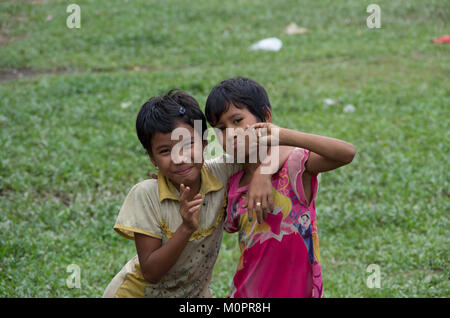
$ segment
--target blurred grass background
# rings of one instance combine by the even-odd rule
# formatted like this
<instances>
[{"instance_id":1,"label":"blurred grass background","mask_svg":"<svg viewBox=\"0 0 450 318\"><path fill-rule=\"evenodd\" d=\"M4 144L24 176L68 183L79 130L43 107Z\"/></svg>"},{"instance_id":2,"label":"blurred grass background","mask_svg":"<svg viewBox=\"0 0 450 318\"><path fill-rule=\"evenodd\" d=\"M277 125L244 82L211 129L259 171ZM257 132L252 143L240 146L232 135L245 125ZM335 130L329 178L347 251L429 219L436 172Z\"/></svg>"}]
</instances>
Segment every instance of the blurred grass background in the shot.
<instances>
[{"instance_id":1,"label":"blurred grass background","mask_svg":"<svg viewBox=\"0 0 450 318\"><path fill-rule=\"evenodd\" d=\"M112 229L121 204L131 186L149 176L153 168L136 138L134 125L136 114L145 100L175 87L185 90L196 98L202 107L211 88L226 77L249 76L265 86L271 100L276 124L293 129L342 139L355 145L358 153L351 165L323 174L316 201L325 297L449 297L449 198L448 181L450 74L449 45L434 44L432 39L450 32L450 4L448 0L376 1L382 12L380 30L366 27L367 7L372 1L329 0L307 1L230 0L226 1L151 1L145 0L75 1L81 8L81 29L69 29L66 25L68 1L5 1L0 2L0 297L99 297L112 278L135 252L134 243L118 236ZM227 296L239 254L236 236L225 234L211 287L216 297ZM250 51L250 45L266 37L278 37L284 42L280 52ZM68 264L78 264L81 269L81 289L66 287ZM366 281L370 274L366 271L368 264L379 264L381 273L381 288L368 288ZM283 30L291 21L309 30L306 35L286 35ZM355 112L342 111L348 103L354 106ZM335 105L324 104L326 97L337 101Z\"/></svg>"}]
</instances>

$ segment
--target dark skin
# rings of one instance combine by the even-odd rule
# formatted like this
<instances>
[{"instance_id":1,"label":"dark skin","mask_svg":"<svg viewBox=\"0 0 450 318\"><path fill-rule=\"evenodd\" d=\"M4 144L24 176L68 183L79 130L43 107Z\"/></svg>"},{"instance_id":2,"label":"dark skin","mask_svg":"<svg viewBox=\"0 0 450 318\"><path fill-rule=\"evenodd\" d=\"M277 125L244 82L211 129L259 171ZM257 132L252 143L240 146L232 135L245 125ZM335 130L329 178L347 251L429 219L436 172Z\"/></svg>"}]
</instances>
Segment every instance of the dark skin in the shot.
<instances>
[{"instance_id":1,"label":"dark skin","mask_svg":"<svg viewBox=\"0 0 450 318\"><path fill-rule=\"evenodd\" d=\"M180 193L180 214L183 220L182 224L178 228L170 239L163 246L161 239L152 237L139 233L135 233L135 242L140 265L144 278L151 283L157 283L170 269L176 262L186 246L191 236L199 227L199 213L202 203L202 197L199 192L201 187L200 173L203 162L199 163L193 163L196 154L203 153L206 141L199 145L193 142L190 144L190 163L186 160L182 160L178 163L175 163L171 155L172 149L181 140L171 140L171 134L156 133L151 139L152 149L149 155L152 162L164 176L168 177ZM251 179L250 189L254 189L255 193L271 193L271 186L270 175L263 175L258 172L258 168L256 168L255 178ZM181 127L187 129L193 137L194 135L194 129L189 125L182 122L176 127ZM262 223L262 213L259 217Z\"/></svg>"},{"instance_id":2,"label":"dark skin","mask_svg":"<svg viewBox=\"0 0 450 318\"><path fill-rule=\"evenodd\" d=\"M353 159L355 155L355 149L353 145L347 142L333 138L316 135L278 127L272 123L272 113L268 109L265 114L265 122L258 122L258 119L245 107L241 108L230 105L228 109L222 114L214 126L223 132L228 128L233 128L254 129L256 135L262 133L264 128L268 135L262 135L258 137L258 143L264 138L267 145L271 145L272 131L278 130L279 136L277 142L279 149L279 168L287 160L294 147L304 148L310 150L308 158L305 165L305 171L302 176L305 197L310 205L312 193L311 184L312 175L322 172L333 170L350 163ZM255 164L247 163L244 167L245 172L240 182L240 186L246 185L252 178ZM231 137L222 135L221 145L226 149L226 143L234 140L232 135ZM262 200L262 208L265 209L268 203L263 197ZM249 150L245 148L247 160ZM255 202L251 202L252 206Z\"/></svg>"},{"instance_id":3,"label":"dark skin","mask_svg":"<svg viewBox=\"0 0 450 318\"><path fill-rule=\"evenodd\" d=\"M179 140L171 140L171 134L165 134L157 133L152 139L152 149L150 158L154 165L159 167L161 173L168 177L180 191L180 211L183 221L172 237L163 246L160 239L141 234L135 232L135 243L143 275L146 280L152 283L157 283L177 261L193 233L198 229L198 218L202 200L199 192L201 184L199 176L202 164L192 164L182 161L176 164L172 161L170 154L172 148ZM270 111L266 112L266 122L258 124L255 117L245 108L240 109L231 105L215 126L231 128L243 127L258 130L264 128L268 131L268 135L259 138L266 138L267 144L271 145L270 132L274 129L279 129L279 167L286 161L294 146L311 150L306 165L306 170L303 176L304 194L310 204L311 197L311 180L312 174L332 170L351 162L355 154L353 145L336 139L280 128L272 124L272 115ZM256 186L249 186L248 197L248 205L249 217L253 216L254 206L256 209L258 222L262 223L263 215L267 213L267 209L273 209L272 187L269 174L258 180L253 177L261 177L259 164L246 164L244 168L245 174L241 182L241 186L250 182ZM195 152L202 151L205 143L199 149L197 145L192 145L191 160ZM194 134L192 127L186 124L180 124L184 126ZM226 139L221 141L225 149ZM263 203L256 206L256 202Z\"/></svg>"},{"instance_id":4,"label":"dark skin","mask_svg":"<svg viewBox=\"0 0 450 318\"><path fill-rule=\"evenodd\" d=\"M174 163L171 156L171 149L182 139L176 140L171 140L171 133L164 134L160 133L156 133L152 138L152 151L149 155L152 162L160 171L163 175L167 176L178 189L180 193L180 211L183 221L174 234L172 238L168 240L166 244L162 245L162 240L139 233L135 233L135 242L142 273L145 279L151 283L157 283L161 278L176 262L186 246L192 234L198 229L199 223L199 213L202 202L202 198L199 192L201 186L200 173L203 163L194 163L194 157L196 152L203 151L205 144L199 145L191 143L190 160L191 164L187 162L188 157L178 163ZM187 129L193 137L194 133L193 127L182 122L179 126Z\"/></svg>"}]
</instances>

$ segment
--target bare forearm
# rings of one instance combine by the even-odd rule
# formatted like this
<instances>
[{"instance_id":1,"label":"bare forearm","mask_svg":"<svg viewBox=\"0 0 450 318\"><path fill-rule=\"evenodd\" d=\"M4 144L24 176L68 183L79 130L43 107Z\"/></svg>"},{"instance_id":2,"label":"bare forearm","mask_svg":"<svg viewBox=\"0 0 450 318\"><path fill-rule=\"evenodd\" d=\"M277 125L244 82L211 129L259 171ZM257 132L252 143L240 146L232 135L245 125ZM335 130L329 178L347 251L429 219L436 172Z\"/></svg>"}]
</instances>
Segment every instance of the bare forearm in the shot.
<instances>
[{"instance_id":1,"label":"bare forearm","mask_svg":"<svg viewBox=\"0 0 450 318\"><path fill-rule=\"evenodd\" d=\"M193 231L188 230L181 224L172 237L163 245L148 256L141 264L144 276L150 283L157 283L170 269L176 262L186 246Z\"/></svg>"},{"instance_id":2,"label":"bare forearm","mask_svg":"<svg viewBox=\"0 0 450 318\"><path fill-rule=\"evenodd\" d=\"M280 131L280 145L296 147L307 149L335 161L344 163L348 163L353 160L355 153L355 149L353 145L344 141L338 139L317 135L282 128Z\"/></svg>"}]
</instances>

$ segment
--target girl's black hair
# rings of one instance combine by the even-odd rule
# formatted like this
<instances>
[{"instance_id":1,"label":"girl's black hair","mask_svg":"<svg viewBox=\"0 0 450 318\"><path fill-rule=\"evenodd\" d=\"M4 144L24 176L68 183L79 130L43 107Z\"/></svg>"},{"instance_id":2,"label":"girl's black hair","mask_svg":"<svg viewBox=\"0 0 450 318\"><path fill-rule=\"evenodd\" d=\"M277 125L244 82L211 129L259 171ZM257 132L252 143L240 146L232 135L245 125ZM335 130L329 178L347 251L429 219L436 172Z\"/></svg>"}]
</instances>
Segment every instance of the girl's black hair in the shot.
<instances>
[{"instance_id":1,"label":"girl's black hair","mask_svg":"<svg viewBox=\"0 0 450 318\"><path fill-rule=\"evenodd\" d=\"M151 140L155 133L171 133L176 127L176 123L180 121L190 125L194 128L194 120L201 120L202 124L202 132L198 131L202 139L207 128L207 123L206 118L201 110L197 101L190 95L178 89L172 89L167 94L150 98L147 102L143 104L137 116L136 123L136 127L137 135L143 147L151 154Z\"/></svg>"},{"instance_id":2,"label":"girl's black hair","mask_svg":"<svg viewBox=\"0 0 450 318\"><path fill-rule=\"evenodd\" d=\"M264 122L265 120L266 111L271 109L271 107L268 96L264 88L254 80L242 77L237 77L224 80L214 87L207 98L205 109L206 117L209 123L214 126L220 118L223 113L227 111L231 104L239 108L247 108L259 121Z\"/></svg>"}]
</instances>

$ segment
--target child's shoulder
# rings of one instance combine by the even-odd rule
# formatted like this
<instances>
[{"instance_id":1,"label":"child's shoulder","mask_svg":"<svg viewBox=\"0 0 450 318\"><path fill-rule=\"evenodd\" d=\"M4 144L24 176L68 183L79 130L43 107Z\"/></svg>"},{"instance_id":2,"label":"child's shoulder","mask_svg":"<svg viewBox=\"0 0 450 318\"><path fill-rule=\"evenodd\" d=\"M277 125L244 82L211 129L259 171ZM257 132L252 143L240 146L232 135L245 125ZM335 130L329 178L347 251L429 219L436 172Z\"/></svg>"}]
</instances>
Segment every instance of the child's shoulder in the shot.
<instances>
[{"instance_id":1,"label":"child's shoulder","mask_svg":"<svg viewBox=\"0 0 450 318\"><path fill-rule=\"evenodd\" d=\"M135 196L152 199L153 198L157 199L159 195L158 192L158 183L156 179L148 179L141 181L134 185L129 192L129 195L133 194Z\"/></svg>"},{"instance_id":2,"label":"child's shoulder","mask_svg":"<svg viewBox=\"0 0 450 318\"><path fill-rule=\"evenodd\" d=\"M157 180L158 179L146 179L144 180L139 182L134 185L133 188L144 189L149 190L154 189L158 187Z\"/></svg>"},{"instance_id":3,"label":"child's shoulder","mask_svg":"<svg viewBox=\"0 0 450 318\"><path fill-rule=\"evenodd\" d=\"M285 146L280 146L279 148L279 152L278 156L280 164L279 167L280 170L284 168L290 169L297 169L301 167L301 162L304 161L305 155L307 158L308 150L301 148L297 147Z\"/></svg>"},{"instance_id":4,"label":"child's shoulder","mask_svg":"<svg viewBox=\"0 0 450 318\"><path fill-rule=\"evenodd\" d=\"M306 168L305 165L309 157L309 150L307 149L297 147L293 147L289 153L287 160L285 164L290 174L294 174L297 175L298 173L302 174L304 173Z\"/></svg>"},{"instance_id":5,"label":"child's shoulder","mask_svg":"<svg viewBox=\"0 0 450 318\"><path fill-rule=\"evenodd\" d=\"M291 150L289 151L288 160L288 164L289 164L300 161L303 162L307 160L309 155L309 150L307 149L296 147L291 147Z\"/></svg>"}]
</instances>

